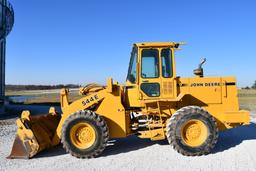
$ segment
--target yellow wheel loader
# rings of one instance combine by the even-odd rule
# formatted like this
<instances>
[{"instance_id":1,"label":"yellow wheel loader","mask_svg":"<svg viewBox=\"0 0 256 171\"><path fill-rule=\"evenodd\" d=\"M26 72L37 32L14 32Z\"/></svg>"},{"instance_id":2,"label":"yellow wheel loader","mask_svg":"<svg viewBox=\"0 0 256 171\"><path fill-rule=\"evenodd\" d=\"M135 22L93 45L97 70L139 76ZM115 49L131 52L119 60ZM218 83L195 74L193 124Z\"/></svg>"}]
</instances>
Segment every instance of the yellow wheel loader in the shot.
<instances>
[{"instance_id":1,"label":"yellow wheel loader","mask_svg":"<svg viewBox=\"0 0 256 171\"><path fill-rule=\"evenodd\" d=\"M188 78L184 78L176 76L176 68L174 54L182 43L168 42L157 42L153 43L137 43L133 46L127 78L125 85L121 85L109 78L106 86L95 84L90 84L80 89L81 98L71 103L68 101L68 89L62 89L60 93L60 99L62 114L57 113L54 108L50 108L48 115L30 116L29 111L24 111L21 116L17 121L18 130L11 154L8 158L31 158L39 152L62 143L64 149L73 156L80 158L91 158L100 155L106 147L109 139L122 138L132 135L153 140L153 141L167 139L176 151L187 156L196 156L209 154L217 142L219 131L243 125L249 124L249 111L239 110L236 82L235 78L231 77L204 77L202 66L205 60L201 62L198 68L194 70L195 76Z\"/></svg>"}]
</instances>

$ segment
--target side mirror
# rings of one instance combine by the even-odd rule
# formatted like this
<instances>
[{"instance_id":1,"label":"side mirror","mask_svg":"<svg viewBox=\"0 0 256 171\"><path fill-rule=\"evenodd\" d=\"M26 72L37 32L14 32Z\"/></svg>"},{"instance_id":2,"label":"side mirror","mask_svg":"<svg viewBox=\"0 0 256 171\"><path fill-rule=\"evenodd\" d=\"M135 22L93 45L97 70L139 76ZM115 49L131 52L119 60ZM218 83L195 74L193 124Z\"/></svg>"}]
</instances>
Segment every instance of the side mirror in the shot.
<instances>
[{"instance_id":1,"label":"side mirror","mask_svg":"<svg viewBox=\"0 0 256 171\"><path fill-rule=\"evenodd\" d=\"M194 70L194 75L201 77L205 76L204 75L203 69L202 66L206 61L206 58L203 58L203 59L199 65L197 69Z\"/></svg>"}]
</instances>

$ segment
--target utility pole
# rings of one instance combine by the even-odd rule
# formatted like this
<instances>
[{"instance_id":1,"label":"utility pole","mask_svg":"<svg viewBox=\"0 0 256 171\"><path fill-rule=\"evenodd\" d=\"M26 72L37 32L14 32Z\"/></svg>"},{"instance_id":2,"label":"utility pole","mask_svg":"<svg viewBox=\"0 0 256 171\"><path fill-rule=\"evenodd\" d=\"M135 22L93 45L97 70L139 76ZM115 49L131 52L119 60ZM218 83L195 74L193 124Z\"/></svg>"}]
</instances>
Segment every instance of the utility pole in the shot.
<instances>
[{"instance_id":1,"label":"utility pole","mask_svg":"<svg viewBox=\"0 0 256 171\"><path fill-rule=\"evenodd\" d=\"M10 3L6 0L0 0L0 115L1 113L1 107L2 109L4 104L5 98L5 73L6 49L6 36L8 35L12 28L14 23L14 12L12 7Z\"/></svg>"}]
</instances>

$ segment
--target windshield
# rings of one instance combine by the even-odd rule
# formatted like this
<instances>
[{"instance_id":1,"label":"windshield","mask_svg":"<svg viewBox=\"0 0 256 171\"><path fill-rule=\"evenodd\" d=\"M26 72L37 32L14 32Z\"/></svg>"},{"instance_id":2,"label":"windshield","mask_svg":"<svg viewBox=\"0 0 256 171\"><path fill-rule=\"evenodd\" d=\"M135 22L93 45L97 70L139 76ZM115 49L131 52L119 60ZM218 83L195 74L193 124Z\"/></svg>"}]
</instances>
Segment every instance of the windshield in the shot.
<instances>
[{"instance_id":1,"label":"windshield","mask_svg":"<svg viewBox=\"0 0 256 171\"><path fill-rule=\"evenodd\" d=\"M136 68L137 62L137 55L138 57L137 53L138 55L137 50L137 48L133 48L133 50L131 54L131 57L128 71L127 80L128 80L132 83L136 83L137 74L136 74L137 72L137 68L136 70L137 66Z\"/></svg>"}]
</instances>

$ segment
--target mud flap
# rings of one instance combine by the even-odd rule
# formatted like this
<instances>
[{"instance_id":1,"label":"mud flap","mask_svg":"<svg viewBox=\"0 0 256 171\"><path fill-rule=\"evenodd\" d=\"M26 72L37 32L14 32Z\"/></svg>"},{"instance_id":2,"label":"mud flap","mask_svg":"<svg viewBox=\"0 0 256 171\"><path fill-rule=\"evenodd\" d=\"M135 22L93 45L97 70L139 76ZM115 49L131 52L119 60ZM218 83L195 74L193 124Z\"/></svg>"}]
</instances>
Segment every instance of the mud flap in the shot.
<instances>
[{"instance_id":1,"label":"mud flap","mask_svg":"<svg viewBox=\"0 0 256 171\"><path fill-rule=\"evenodd\" d=\"M53 147L52 140L61 117L62 116L56 113L54 108L50 108L49 114L36 116L30 116L30 112L28 111L23 111L21 117L21 118L16 121L18 129L16 134L15 141L14 141L11 153L7 158L10 159L28 159L34 156L41 151L48 148Z\"/></svg>"}]
</instances>

